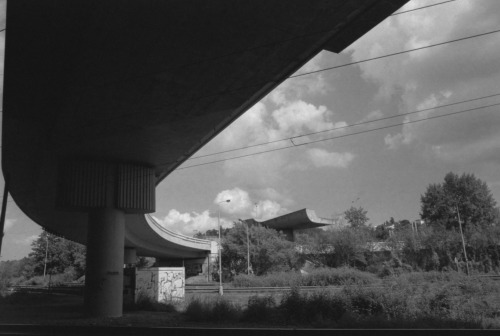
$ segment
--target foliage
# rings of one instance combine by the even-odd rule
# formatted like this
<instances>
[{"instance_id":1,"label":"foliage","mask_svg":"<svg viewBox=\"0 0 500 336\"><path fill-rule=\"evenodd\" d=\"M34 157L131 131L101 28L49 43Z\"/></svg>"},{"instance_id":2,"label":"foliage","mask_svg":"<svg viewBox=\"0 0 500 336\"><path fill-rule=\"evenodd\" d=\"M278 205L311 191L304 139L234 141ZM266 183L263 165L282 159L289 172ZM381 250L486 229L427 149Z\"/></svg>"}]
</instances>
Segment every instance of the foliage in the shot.
<instances>
[{"instance_id":1,"label":"foliage","mask_svg":"<svg viewBox=\"0 0 500 336\"><path fill-rule=\"evenodd\" d=\"M360 271L356 269L347 267L342 267L340 268L322 268L316 269L303 277L301 283L302 286L332 286L355 285L369 285L378 283L377 277L370 273Z\"/></svg>"},{"instance_id":2,"label":"foliage","mask_svg":"<svg viewBox=\"0 0 500 336\"><path fill-rule=\"evenodd\" d=\"M241 274L235 277L232 283L234 287L283 287L306 286L331 286L354 285L365 285L378 283L378 278L374 275L369 273L346 267L339 268L321 268L315 269L308 274L302 275L298 272L287 272L273 273L263 276L250 276Z\"/></svg>"},{"instance_id":3,"label":"foliage","mask_svg":"<svg viewBox=\"0 0 500 336\"><path fill-rule=\"evenodd\" d=\"M33 276L33 269L32 260L26 257L20 260L14 260L4 261L0 262L0 286L5 287L16 284L23 281Z\"/></svg>"},{"instance_id":4,"label":"foliage","mask_svg":"<svg viewBox=\"0 0 500 336\"><path fill-rule=\"evenodd\" d=\"M247 307L243 315L243 320L253 322L258 322L267 320L271 320L275 315L276 302L272 296L268 296L260 297L256 295L249 298Z\"/></svg>"},{"instance_id":5,"label":"foliage","mask_svg":"<svg viewBox=\"0 0 500 336\"><path fill-rule=\"evenodd\" d=\"M363 207L356 208L352 206L350 208L344 212L344 214L345 218L350 225L354 228L362 227L366 225L369 219L366 215L367 211L362 208Z\"/></svg>"},{"instance_id":6,"label":"foliage","mask_svg":"<svg viewBox=\"0 0 500 336\"><path fill-rule=\"evenodd\" d=\"M231 321L258 321L263 324L276 325L286 324L313 327L344 328L477 328L499 327L493 321L500 308L500 303L494 298L500 296L500 284L490 279L481 279L465 276L455 272L450 273L430 272L428 273L412 273L390 278L387 283L389 288L353 286L346 286L342 291L333 291L323 290L309 294L301 292L300 287L293 287L278 303L271 297L250 297L246 310L233 306L225 311L230 311ZM213 318L212 309L218 309L214 303L198 301L189 314L191 320L208 322L221 321Z\"/></svg>"},{"instance_id":7,"label":"foliage","mask_svg":"<svg viewBox=\"0 0 500 336\"><path fill-rule=\"evenodd\" d=\"M242 308L222 297L217 297L217 300L206 300L202 301L201 299L197 298L192 299L188 304L185 311L185 314L190 321L216 322L214 323L222 322L230 322L239 320L242 315Z\"/></svg>"},{"instance_id":8,"label":"foliage","mask_svg":"<svg viewBox=\"0 0 500 336\"><path fill-rule=\"evenodd\" d=\"M134 311L145 311L166 312L173 312L177 311L175 304L172 302L159 302L151 297L139 291L138 297L135 303L126 306L127 310Z\"/></svg>"},{"instance_id":9,"label":"foliage","mask_svg":"<svg viewBox=\"0 0 500 336\"><path fill-rule=\"evenodd\" d=\"M360 227L344 227L335 231L319 230L315 231L309 230L304 230L296 236L296 244L301 247L304 252L304 258L316 264L331 267L340 267L344 266L357 267L363 269L367 266L365 256L366 247L367 243L373 239L373 232L368 226Z\"/></svg>"},{"instance_id":10,"label":"foliage","mask_svg":"<svg viewBox=\"0 0 500 336\"><path fill-rule=\"evenodd\" d=\"M366 250L366 245L370 238L370 234L367 228L359 227L355 229L347 227L334 232L330 233L330 240L333 247L333 257L327 265L333 267L348 266L362 268L366 267L366 262L364 254Z\"/></svg>"},{"instance_id":11,"label":"foliage","mask_svg":"<svg viewBox=\"0 0 500 336\"><path fill-rule=\"evenodd\" d=\"M414 270L433 271L466 271L466 265L461 236L458 230L453 228L448 230L440 226L420 226L416 232L410 230L396 232L387 241L392 249L393 259L390 263L386 263L383 270L379 269L375 272L385 276L396 273L402 273L404 266ZM470 226L465 230L464 237L466 244L467 259L469 263L469 267L473 273L487 273L500 271L500 226ZM399 265L394 263L395 259L399 259ZM374 266L369 268L375 270Z\"/></svg>"},{"instance_id":12,"label":"foliage","mask_svg":"<svg viewBox=\"0 0 500 336\"><path fill-rule=\"evenodd\" d=\"M152 257L147 257L139 256L138 255L137 260L135 267L138 268L144 268L153 267L153 266L156 262L156 258Z\"/></svg>"},{"instance_id":13,"label":"foliage","mask_svg":"<svg viewBox=\"0 0 500 336\"><path fill-rule=\"evenodd\" d=\"M248 229L249 244L247 246L247 226L241 222L237 222L224 236L222 244L223 249L222 258L222 264L224 269L229 269L232 274L236 275L242 273L247 273L247 254L249 245L251 270L257 275L263 275L271 272L286 271L299 267L302 262L299 255L296 251L292 242L286 240L284 236L275 230L266 228L261 226L250 226Z\"/></svg>"},{"instance_id":14,"label":"foliage","mask_svg":"<svg viewBox=\"0 0 500 336\"><path fill-rule=\"evenodd\" d=\"M36 275L44 275L45 257L47 256L46 274L73 273L73 280L81 277L85 272L85 246L48 233L44 230L41 235L32 244L32 252L28 255L33 264L33 273Z\"/></svg>"},{"instance_id":15,"label":"foliage","mask_svg":"<svg viewBox=\"0 0 500 336\"><path fill-rule=\"evenodd\" d=\"M464 228L474 226L487 226L498 222L498 209L496 209L496 203L486 183L477 178L472 174L464 174L460 176L451 172L446 175L442 184L432 184L428 186L425 194L421 196L421 218L432 225L443 227L447 229L458 228L458 213Z\"/></svg>"}]
</instances>

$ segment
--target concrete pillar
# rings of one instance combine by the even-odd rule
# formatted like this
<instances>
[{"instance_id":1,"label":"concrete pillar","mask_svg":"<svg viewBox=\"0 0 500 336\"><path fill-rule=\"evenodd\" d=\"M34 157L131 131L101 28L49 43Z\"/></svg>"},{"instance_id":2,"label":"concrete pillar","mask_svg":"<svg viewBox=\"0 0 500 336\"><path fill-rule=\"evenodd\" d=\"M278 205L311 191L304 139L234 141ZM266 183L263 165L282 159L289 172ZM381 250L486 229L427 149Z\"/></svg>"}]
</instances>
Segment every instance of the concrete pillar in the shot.
<instances>
[{"instance_id":1,"label":"concrete pillar","mask_svg":"<svg viewBox=\"0 0 500 336\"><path fill-rule=\"evenodd\" d=\"M155 177L153 169L135 165L89 161L61 160L58 169L58 207L70 211L82 211L88 213L87 240L87 251L85 299L85 311L87 315L99 317L118 317L122 315L123 297L123 279L125 226L125 213L137 213L141 214L155 212Z\"/></svg>"},{"instance_id":2,"label":"concrete pillar","mask_svg":"<svg viewBox=\"0 0 500 336\"><path fill-rule=\"evenodd\" d=\"M129 247L125 247L124 254L124 264L129 265L135 265L137 262L137 253L135 248Z\"/></svg>"},{"instance_id":3,"label":"concrete pillar","mask_svg":"<svg viewBox=\"0 0 500 336\"><path fill-rule=\"evenodd\" d=\"M92 210L89 215L89 220L87 244L87 258L85 300L86 314L91 316L114 317L118 317L122 315L123 296L123 272L124 250L124 215L123 211L111 208Z\"/></svg>"}]
</instances>

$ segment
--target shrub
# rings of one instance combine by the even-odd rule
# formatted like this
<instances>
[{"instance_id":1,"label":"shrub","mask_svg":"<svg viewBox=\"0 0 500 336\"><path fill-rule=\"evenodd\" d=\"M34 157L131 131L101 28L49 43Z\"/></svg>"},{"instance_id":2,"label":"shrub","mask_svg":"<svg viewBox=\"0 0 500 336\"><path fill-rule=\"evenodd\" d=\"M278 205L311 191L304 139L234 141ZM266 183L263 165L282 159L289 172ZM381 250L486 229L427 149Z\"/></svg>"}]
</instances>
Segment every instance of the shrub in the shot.
<instances>
[{"instance_id":1,"label":"shrub","mask_svg":"<svg viewBox=\"0 0 500 336\"><path fill-rule=\"evenodd\" d=\"M189 320L199 322L233 322L239 320L241 316L241 308L224 298L218 298L214 300L209 300L201 301L198 297L189 302L185 310L185 314Z\"/></svg>"},{"instance_id":2,"label":"shrub","mask_svg":"<svg viewBox=\"0 0 500 336\"><path fill-rule=\"evenodd\" d=\"M241 316L241 307L223 298L218 298L214 303L211 310L211 313L209 314L211 321L218 322L233 322L238 320Z\"/></svg>"},{"instance_id":3,"label":"shrub","mask_svg":"<svg viewBox=\"0 0 500 336\"><path fill-rule=\"evenodd\" d=\"M309 274L302 275L298 272L282 272L272 273L264 276L244 275L239 275L235 276L232 285L236 287L282 287L305 286L331 286L354 285L366 285L379 283L379 279L373 274L357 270L353 268L345 267L339 268L321 268L312 270Z\"/></svg>"},{"instance_id":4,"label":"shrub","mask_svg":"<svg viewBox=\"0 0 500 336\"><path fill-rule=\"evenodd\" d=\"M133 310L150 311L173 312L177 311L174 303L165 301L166 302L159 302L147 295L139 291L138 297L135 303L129 306L128 309Z\"/></svg>"},{"instance_id":5,"label":"shrub","mask_svg":"<svg viewBox=\"0 0 500 336\"><path fill-rule=\"evenodd\" d=\"M194 321L200 322L202 321L206 321L208 317L207 306L202 303L200 299L196 298L192 300L188 303L188 304L185 311L185 314L189 320Z\"/></svg>"},{"instance_id":6,"label":"shrub","mask_svg":"<svg viewBox=\"0 0 500 336\"><path fill-rule=\"evenodd\" d=\"M353 285L367 285L379 282L378 278L374 275L370 273L364 272L348 267L342 267L340 268L324 268L316 269L302 278L301 285L306 286L327 286L334 285L332 286Z\"/></svg>"},{"instance_id":7,"label":"shrub","mask_svg":"<svg viewBox=\"0 0 500 336\"><path fill-rule=\"evenodd\" d=\"M299 287L294 287L291 291L287 293L283 296L279 307L284 317L287 324L295 322L302 322L304 319L306 297L301 295Z\"/></svg>"},{"instance_id":8,"label":"shrub","mask_svg":"<svg viewBox=\"0 0 500 336\"><path fill-rule=\"evenodd\" d=\"M285 287L297 285L301 283L301 274L298 272L278 272L274 273L270 273L266 275L262 276L258 276L241 274L234 277L232 285L236 287Z\"/></svg>"},{"instance_id":9,"label":"shrub","mask_svg":"<svg viewBox=\"0 0 500 336\"><path fill-rule=\"evenodd\" d=\"M260 297L258 296L251 296L248 301L247 307L243 315L243 319L247 321L256 322L260 322L264 321L268 322L273 320L274 314L276 307L275 299L271 296Z\"/></svg>"}]
</instances>

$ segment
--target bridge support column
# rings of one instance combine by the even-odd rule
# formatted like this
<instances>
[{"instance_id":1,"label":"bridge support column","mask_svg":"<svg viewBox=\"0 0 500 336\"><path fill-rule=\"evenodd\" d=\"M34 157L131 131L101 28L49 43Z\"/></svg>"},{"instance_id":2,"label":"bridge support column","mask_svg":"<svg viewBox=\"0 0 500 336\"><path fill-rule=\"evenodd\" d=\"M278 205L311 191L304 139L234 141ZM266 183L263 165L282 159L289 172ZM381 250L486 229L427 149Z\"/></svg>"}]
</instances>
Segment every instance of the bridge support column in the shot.
<instances>
[{"instance_id":1,"label":"bridge support column","mask_svg":"<svg viewBox=\"0 0 500 336\"><path fill-rule=\"evenodd\" d=\"M113 208L92 210L89 215L87 246L87 260L85 298L85 309L87 314L91 316L97 316L118 317L122 315L123 295L123 271L124 249L124 212Z\"/></svg>"},{"instance_id":2,"label":"bridge support column","mask_svg":"<svg viewBox=\"0 0 500 336\"><path fill-rule=\"evenodd\" d=\"M58 175L58 206L63 209L84 212L88 212L87 239L87 253L85 299L85 310L87 315L98 317L118 317L122 315L123 299L123 283L125 224L126 214L143 214L155 211L155 179L154 170L150 168L136 165L83 161L65 161L60 164Z\"/></svg>"}]
</instances>

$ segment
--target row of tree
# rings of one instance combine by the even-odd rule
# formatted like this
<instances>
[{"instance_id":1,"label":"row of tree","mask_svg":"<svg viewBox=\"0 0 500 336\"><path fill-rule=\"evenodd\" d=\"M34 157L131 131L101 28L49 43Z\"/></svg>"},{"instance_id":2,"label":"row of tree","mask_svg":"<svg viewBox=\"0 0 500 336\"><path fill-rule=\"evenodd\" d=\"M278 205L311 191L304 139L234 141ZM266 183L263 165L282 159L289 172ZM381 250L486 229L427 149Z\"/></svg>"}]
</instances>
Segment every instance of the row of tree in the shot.
<instances>
[{"instance_id":1,"label":"row of tree","mask_svg":"<svg viewBox=\"0 0 500 336\"><path fill-rule=\"evenodd\" d=\"M22 284L30 281L38 283L43 283L49 281L53 275L58 275L59 280L66 282L77 280L85 274L86 247L82 245L43 231L39 237L31 244L32 250L28 256L20 260L0 262L0 281L3 285L12 284Z\"/></svg>"},{"instance_id":2,"label":"row of tree","mask_svg":"<svg viewBox=\"0 0 500 336\"><path fill-rule=\"evenodd\" d=\"M405 220L397 221L393 218L376 227L368 225L367 211L360 207L351 207L344 212L344 219L350 225L334 230L309 229L295 234L295 243L288 241L282 233L260 226L238 222L222 231L223 269L231 275L250 272L256 275L279 271L297 270L303 265L306 259L319 265L337 267L346 265L363 269L396 268L431 270L461 269L466 261L470 261L472 268L480 272L500 271L500 239L499 210L488 186L472 174L457 175L449 172L441 184L430 184L421 199L421 217L426 223L413 230L411 221ZM32 245L32 251L28 257L21 260L0 263L0 279L28 279L46 274L63 274L67 280L75 280L85 274L85 247L48 233L44 231ZM380 253L371 251L376 241L385 243L385 249ZM210 230L205 233L197 233L197 237L218 236L218 230ZM138 261L151 264L150 260L142 259ZM465 252L462 243L462 235L465 242Z\"/></svg>"},{"instance_id":3,"label":"row of tree","mask_svg":"<svg viewBox=\"0 0 500 336\"><path fill-rule=\"evenodd\" d=\"M425 223L414 226L409 220L401 220L397 221L393 218L376 227L368 225L367 211L360 207L351 207L344 212L343 216L348 225L339 229L332 230L310 229L295 234L295 244L287 241L284 236L273 230L257 226L250 226L247 240L247 227L241 223L235 223L234 228L224 230L222 246L224 251L223 268L234 274L247 272L248 252L253 273L259 275L274 271L280 271L300 268L306 259L318 264L330 267L348 266L377 271L397 268L411 270L436 270L465 269L466 260L472 269L479 272L500 271L500 217L496 203L487 185L472 174L459 175L450 172L446 175L443 183L429 185L424 195L421 196L421 217ZM376 246L375 241L384 243ZM462 236L465 243L465 252L462 241Z\"/></svg>"}]
</instances>

